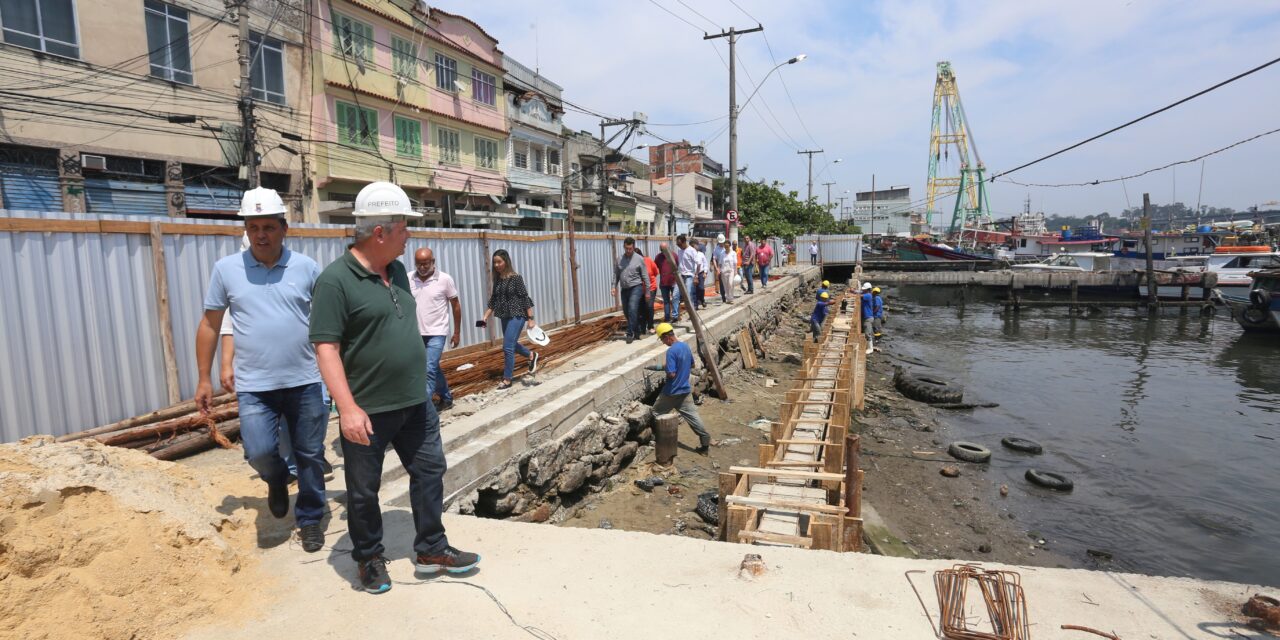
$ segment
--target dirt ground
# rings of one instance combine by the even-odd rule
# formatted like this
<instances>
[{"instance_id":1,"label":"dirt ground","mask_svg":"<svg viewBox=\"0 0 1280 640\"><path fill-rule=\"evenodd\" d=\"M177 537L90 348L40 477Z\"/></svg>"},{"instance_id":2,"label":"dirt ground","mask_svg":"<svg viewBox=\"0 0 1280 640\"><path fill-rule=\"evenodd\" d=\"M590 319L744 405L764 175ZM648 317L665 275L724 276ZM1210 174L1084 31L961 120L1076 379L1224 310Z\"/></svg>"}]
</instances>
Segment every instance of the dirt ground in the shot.
<instances>
[{"instance_id":1,"label":"dirt ground","mask_svg":"<svg viewBox=\"0 0 1280 640\"><path fill-rule=\"evenodd\" d=\"M1042 547L1039 538L1019 525L1017 514L1003 504L999 489L987 479L983 466L958 462L944 453L949 440L938 409L903 397L893 387L893 337L885 338L869 361L865 411L854 414L863 438L864 499L887 524L891 540L881 546L896 553L920 557L1000 562L1041 566L1072 566L1066 559ZM613 479L608 488L579 502L560 526L620 529L712 539L716 529L694 513L699 493L716 489L718 471L736 465L755 465L758 445L767 442L768 433L748 426L756 419L775 420L798 365L786 361L786 354L800 354L808 329L807 310L790 313L765 341L769 354L752 372L736 367L725 373L730 397L728 402L706 397L699 411L714 441L709 457L695 455L696 437L685 425L681 427L679 452L672 469L655 466L652 447L641 450L636 462ZM655 475L667 482L647 493L633 482ZM956 479L940 476L939 469L953 464L962 472Z\"/></svg>"}]
</instances>

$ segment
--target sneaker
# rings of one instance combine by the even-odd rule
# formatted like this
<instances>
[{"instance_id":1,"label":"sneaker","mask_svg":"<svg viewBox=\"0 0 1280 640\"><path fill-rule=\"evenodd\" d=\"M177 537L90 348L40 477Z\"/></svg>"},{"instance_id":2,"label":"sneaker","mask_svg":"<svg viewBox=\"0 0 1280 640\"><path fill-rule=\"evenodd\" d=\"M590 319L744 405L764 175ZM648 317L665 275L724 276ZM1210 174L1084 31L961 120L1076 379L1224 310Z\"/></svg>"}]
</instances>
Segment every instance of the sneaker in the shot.
<instances>
[{"instance_id":1,"label":"sneaker","mask_svg":"<svg viewBox=\"0 0 1280 640\"><path fill-rule=\"evenodd\" d=\"M442 412L447 411L453 408L455 403L451 400L442 403L437 407L438 412Z\"/></svg>"},{"instance_id":2,"label":"sneaker","mask_svg":"<svg viewBox=\"0 0 1280 640\"><path fill-rule=\"evenodd\" d=\"M322 458L321 465L323 477L325 481L332 481L334 478L334 469L327 459Z\"/></svg>"},{"instance_id":3,"label":"sneaker","mask_svg":"<svg viewBox=\"0 0 1280 640\"><path fill-rule=\"evenodd\" d=\"M707 444L705 444L695 449L695 453L699 455L705 456L709 456L709 448L711 447Z\"/></svg>"},{"instance_id":4,"label":"sneaker","mask_svg":"<svg viewBox=\"0 0 1280 640\"><path fill-rule=\"evenodd\" d=\"M630 335L627 335L625 339L625 343L628 344L632 344L634 341L634 337Z\"/></svg>"},{"instance_id":5,"label":"sneaker","mask_svg":"<svg viewBox=\"0 0 1280 640\"><path fill-rule=\"evenodd\" d=\"M319 523L302 526L299 530L299 537L303 550L308 553L313 553L320 550L324 544L324 535Z\"/></svg>"},{"instance_id":6,"label":"sneaker","mask_svg":"<svg viewBox=\"0 0 1280 640\"><path fill-rule=\"evenodd\" d=\"M362 588L367 592L377 594L389 591L392 586L392 582L386 567L388 562L385 557L378 555L368 560L358 563L359 578Z\"/></svg>"},{"instance_id":7,"label":"sneaker","mask_svg":"<svg viewBox=\"0 0 1280 640\"><path fill-rule=\"evenodd\" d=\"M532 374L537 371L538 367L540 356L538 352L533 352L529 360L529 373Z\"/></svg>"},{"instance_id":8,"label":"sneaker","mask_svg":"<svg viewBox=\"0 0 1280 640\"><path fill-rule=\"evenodd\" d=\"M269 509L273 516L277 518L283 518L288 514L289 508L289 492L287 483L269 485L268 500Z\"/></svg>"},{"instance_id":9,"label":"sneaker","mask_svg":"<svg viewBox=\"0 0 1280 640\"><path fill-rule=\"evenodd\" d=\"M448 545L444 551L437 555L421 554L417 555L415 564L417 573L437 573L444 570L450 573L464 573L474 568L480 561L480 556L474 553L462 551Z\"/></svg>"}]
</instances>

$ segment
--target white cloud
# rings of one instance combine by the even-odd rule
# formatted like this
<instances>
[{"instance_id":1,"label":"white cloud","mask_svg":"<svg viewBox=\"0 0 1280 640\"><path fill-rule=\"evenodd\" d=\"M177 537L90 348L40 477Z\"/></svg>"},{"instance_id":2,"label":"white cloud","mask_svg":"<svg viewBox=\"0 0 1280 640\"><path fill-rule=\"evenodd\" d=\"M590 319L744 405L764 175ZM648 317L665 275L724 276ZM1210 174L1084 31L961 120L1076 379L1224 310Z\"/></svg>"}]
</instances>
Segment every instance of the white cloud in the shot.
<instances>
[{"instance_id":1,"label":"white cloud","mask_svg":"<svg viewBox=\"0 0 1280 640\"><path fill-rule=\"evenodd\" d=\"M749 165L751 177L778 179L803 193L807 166L795 147L826 149L826 160L815 158L815 183L837 180L836 191L868 189L873 171L878 185L909 184L923 198L927 171L930 113L936 61L951 60L982 159L994 171L1007 169L1085 138L1275 57L1280 21L1275 2L1246 0L1207 3L1190 1L962 2L887 0L878 3L738 0L763 25L778 61L802 52L810 58L775 72L739 121L739 165ZM451 0L440 5L474 19L501 40L500 48L564 87L567 100L614 115L645 111L653 122L690 122L716 118L727 113L727 73L713 46L726 55L722 39L709 45L698 31L655 6L655 2L709 32L716 28L674 0L591 3L575 0L468 3ZM1071 182L1128 174L1199 154L1280 125L1273 114L1280 99L1279 64L1155 118L1011 176L1021 182ZM1275 178L1280 133L1207 160L1203 202L1239 208L1280 197ZM1001 214L1019 210L1025 195L1050 212L1088 213L1125 207L1123 188L1029 189L999 182L989 189L993 206ZM750 93L746 70L758 82L773 64L761 33L739 39L740 86ZM754 23L727 0L685 0L719 26L754 27ZM1130 201L1140 202L1144 189L1159 203L1172 199L1176 176L1168 171L1127 183ZM1176 172L1177 199L1194 205L1198 193L1199 165ZM724 120L696 126L653 128L667 138L709 139ZM596 118L572 114L569 125L599 132ZM777 78L782 73L813 141L806 133ZM714 156L727 164L727 134L710 145Z\"/></svg>"}]
</instances>

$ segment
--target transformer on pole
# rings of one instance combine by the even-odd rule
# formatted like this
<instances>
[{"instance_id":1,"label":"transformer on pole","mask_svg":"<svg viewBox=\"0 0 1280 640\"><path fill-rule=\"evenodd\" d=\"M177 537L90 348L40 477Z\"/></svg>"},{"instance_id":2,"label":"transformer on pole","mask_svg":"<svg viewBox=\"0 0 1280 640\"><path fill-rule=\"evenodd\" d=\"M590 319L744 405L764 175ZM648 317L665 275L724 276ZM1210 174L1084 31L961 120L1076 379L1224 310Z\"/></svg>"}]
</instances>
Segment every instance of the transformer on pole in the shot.
<instances>
[{"instance_id":1,"label":"transformer on pole","mask_svg":"<svg viewBox=\"0 0 1280 640\"><path fill-rule=\"evenodd\" d=\"M985 169L971 134L951 65L947 60L937 63L937 74L933 101L929 167L925 224L931 227L937 210L937 201L953 195L957 197L949 230L950 234L991 220L985 187ZM948 159L953 146L960 168L958 176L939 175L939 164Z\"/></svg>"}]
</instances>

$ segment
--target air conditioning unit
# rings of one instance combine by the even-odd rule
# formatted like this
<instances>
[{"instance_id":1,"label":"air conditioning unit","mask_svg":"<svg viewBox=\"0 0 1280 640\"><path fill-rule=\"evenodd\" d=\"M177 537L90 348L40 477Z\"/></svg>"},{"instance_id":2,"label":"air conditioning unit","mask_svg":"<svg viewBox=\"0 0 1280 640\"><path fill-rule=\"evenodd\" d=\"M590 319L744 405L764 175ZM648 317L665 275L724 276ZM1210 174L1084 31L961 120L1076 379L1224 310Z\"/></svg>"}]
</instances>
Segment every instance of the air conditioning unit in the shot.
<instances>
[{"instance_id":1,"label":"air conditioning unit","mask_svg":"<svg viewBox=\"0 0 1280 640\"><path fill-rule=\"evenodd\" d=\"M103 171L105 171L107 167L107 161L105 156L100 155L82 154L81 157L82 168Z\"/></svg>"}]
</instances>

